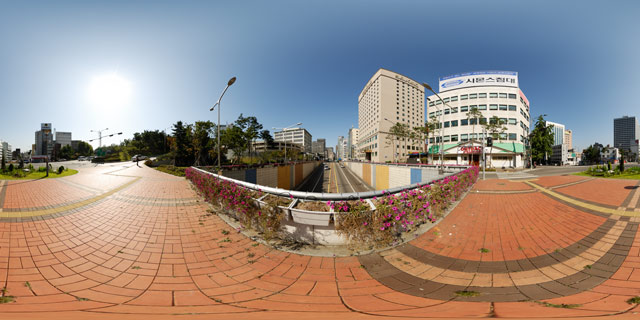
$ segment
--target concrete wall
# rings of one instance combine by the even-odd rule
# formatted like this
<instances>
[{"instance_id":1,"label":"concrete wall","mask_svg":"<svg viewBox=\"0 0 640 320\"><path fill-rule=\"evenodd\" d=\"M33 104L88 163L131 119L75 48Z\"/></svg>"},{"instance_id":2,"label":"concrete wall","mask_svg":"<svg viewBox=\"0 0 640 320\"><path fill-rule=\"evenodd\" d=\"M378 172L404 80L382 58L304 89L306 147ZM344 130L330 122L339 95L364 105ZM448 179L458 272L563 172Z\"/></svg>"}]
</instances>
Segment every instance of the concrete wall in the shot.
<instances>
[{"instance_id":1,"label":"concrete wall","mask_svg":"<svg viewBox=\"0 0 640 320\"><path fill-rule=\"evenodd\" d=\"M291 190L300 184L308 175L312 173L314 169L323 163L318 161L319 162L310 162L274 167L256 168L236 170L229 170L221 172L223 176L264 186L275 187Z\"/></svg>"},{"instance_id":2,"label":"concrete wall","mask_svg":"<svg viewBox=\"0 0 640 320\"><path fill-rule=\"evenodd\" d=\"M345 161L344 164L364 181L377 190L383 190L391 188L405 186L417 183L426 183L439 178L438 169L434 167L393 165L385 164L379 164L360 162L355 162Z\"/></svg>"}]
</instances>

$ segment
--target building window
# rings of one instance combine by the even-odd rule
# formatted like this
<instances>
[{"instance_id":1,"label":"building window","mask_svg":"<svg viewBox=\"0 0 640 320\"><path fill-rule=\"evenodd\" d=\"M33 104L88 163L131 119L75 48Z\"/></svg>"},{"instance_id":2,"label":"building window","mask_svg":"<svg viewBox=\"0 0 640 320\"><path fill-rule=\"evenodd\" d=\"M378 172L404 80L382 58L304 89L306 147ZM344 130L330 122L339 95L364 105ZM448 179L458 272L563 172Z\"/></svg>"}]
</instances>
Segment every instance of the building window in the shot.
<instances>
[{"instance_id":1,"label":"building window","mask_svg":"<svg viewBox=\"0 0 640 320\"><path fill-rule=\"evenodd\" d=\"M487 122L487 118L479 118L479 121L481 125L486 125Z\"/></svg>"},{"instance_id":2,"label":"building window","mask_svg":"<svg viewBox=\"0 0 640 320\"><path fill-rule=\"evenodd\" d=\"M428 140L430 141L428 142L433 144L434 142L434 138L432 137Z\"/></svg>"},{"instance_id":3,"label":"building window","mask_svg":"<svg viewBox=\"0 0 640 320\"><path fill-rule=\"evenodd\" d=\"M476 99L477 98L477 94L469 94L469 99Z\"/></svg>"},{"instance_id":4,"label":"building window","mask_svg":"<svg viewBox=\"0 0 640 320\"><path fill-rule=\"evenodd\" d=\"M487 98L487 93L479 93L478 96L478 98Z\"/></svg>"},{"instance_id":5,"label":"building window","mask_svg":"<svg viewBox=\"0 0 640 320\"><path fill-rule=\"evenodd\" d=\"M514 142L517 138L517 134L513 133L509 133L508 135L508 139L510 140L514 140Z\"/></svg>"},{"instance_id":6,"label":"building window","mask_svg":"<svg viewBox=\"0 0 640 320\"><path fill-rule=\"evenodd\" d=\"M451 142L457 142L458 140L458 135L451 135Z\"/></svg>"},{"instance_id":7,"label":"building window","mask_svg":"<svg viewBox=\"0 0 640 320\"><path fill-rule=\"evenodd\" d=\"M468 106L461 106L460 109L461 112L468 112Z\"/></svg>"},{"instance_id":8,"label":"building window","mask_svg":"<svg viewBox=\"0 0 640 320\"><path fill-rule=\"evenodd\" d=\"M450 127L450 123L451 122L447 121L445 122L444 123L444 127L446 128Z\"/></svg>"},{"instance_id":9,"label":"building window","mask_svg":"<svg viewBox=\"0 0 640 320\"><path fill-rule=\"evenodd\" d=\"M492 98L498 98L498 93L490 93L489 97Z\"/></svg>"},{"instance_id":10,"label":"building window","mask_svg":"<svg viewBox=\"0 0 640 320\"><path fill-rule=\"evenodd\" d=\"M468 99L468 95L461 95L460 98L460 100L467 100Z\"/></svg>"},{"instance_id":11,"label":"building window","mask_svg":"<svg viewBox=\"0 0 640 320\"><path fill-rule=\"evenodd\" d=\"M489 109L492 110L498 110L498 105L494 104L491 104Z\"/></svg>"},{"instance_id":12,"label":"building window","mask_svg":"<svg viewBox=\"0 0 640 320\"><path fill-rule=\"evenodd\" d=\"M458 107L455 107L451 108L451 113L457 113L458 111Z\"/></svg>"},{"instance_id":13,"label":"building window","mask_svg":"<svg viewBox=\"0 0 640 320\"><path fill-rule=\"evenodd\" d=\"M487 109L487 105L483 104L478 106L478 110L485 110Z\"/></svg>"},{"instance_id":14,"label":"building window","mask_svg":"<svg viewBox=\"0 0 640 320\"><path fill-rule=\"evenodd\" d=\"M514 105L509 105L508 107L509 111L517 111L517 107Z\"/></svg>"},{"instance_id":15,"label":"building window","mask_svg":"<svg viewBox=\"0 0 640 320\"><path fill-rule=\"evenodd\" d=\"M506 140L507 138L507 133L500 133L499 136L501 140Z\"/></svg>"},{"instance_id":16,"label":"building window","mask_svg":"<svg viewBox=\"0 0 640 320\"><path fill-rule=\"evenodd\" d=\"M500 93L499 96L499 98L507 98L507 93Z\"/></svg>"},{"instance_id":17,"label":"building window","mask_svg":"<svg viewBox=\"0 0 640 320\"><path fill-rule=\"evenodd\" d=\"M516 96L516 94L509 94L508 97L509 95L509 99L517 99Z\"/></svg>"},{"instance_id":18,"label":"building window","mask_svg":"<svg viewBox=\"0 0 640 320\"><path fill-rule=\"evenodd\" d=\"M431 101L430 103L429 101L429 106L432 107L435 105L433 101Z\"/></svg>"},{"instance_id":19,"label":"building window","mask_svg":"<svg viewBox=\"0 0 640 320\"><path fill-rule=\"evenodd\" d=\"M450 114L450 109L445 109L444 113L445 115Z\"/></svg>"},{"instance_id":20,"label":"building window","mask_svg":"<svg viewBox=\"0 0 640 320\"><path fill-rule=\"evenodd\" d=\"M468 141L468 134L461 134L461 141L464 142Z\"/></svg>"},{"instance_id":21,"label":"building window","mask_svg":"<svg viewBox=\"0 0 640 320\"><path fill-rule=\"evenodd\" d=\"M452 120L451 123L451 127L457 127L458 125L458 120Z\"/></svg>"},{"instance_id":22,"label":"building window","mask_svg":"<svg viewBox=\"0 0 640 320\"><path fill-rule=\"evenodd\" d=\"M458 96L452 96L451 99L452 102L457 101L458 101Z\"/></svg>"},{"instance_id":23,"label":"building window","mask_svg":"<svg viewBox=\"0 0 640 320\"><path fill-rule=\"evenodd\" d=\"M509 118L508 121L509 121L508 124L511 125L517 125L517 119L513 118Z\"/></svg>"},{"instance_id":24,"label":"building window","mask_svg":"<svg viewBox=\"0 0 640 320\"><path fill-rule=\"evenodd\" d=\"M449 102L450 100L450 98L446 97L448 98L445 98L443 99L445 103Z\"/></svg>"},{"instance_id":25,"label":"building window","mask_svg":"<svg viewBox=\"0 0 640 320\"><path fill-rule=\"evenodd\" d=\"M477 109L477 105L471 105L469 106L470 110L472 110Z\"/></svg>"},{"instance_id":26,"label":"building window","mask_svg":"<svg viewBox=\"0 0 640 320\"><path fill-rule=\"evenodd\" d=\"M461 126L467 126L468 124L468 119L461 119L460 122Z\"/></svg>"},{"instance_id":27,"label":"building window","mask_svg":"<svg viewBox=\"0 0 640 320\"><path fill-rule=\"evenodd\" d=\"M450 136L446 135L448 136L444 136L443 138L443 142L449 142L450 140Z\"/></svg>"},{"instance_id":28,"label":"building window","mask_svg":"<svg viewBox=\"0 0 640 320\"><path fill-rule=\"evenodd\" d=\"M499 110L504 111L508 110L507 109L507 105L499 105Z\"/></svg>"},{"instance_id":29,"label":"building window","mask_svg":"<svg viewBox=\"0 0 640 320\"><path fill-rule=\"evenodd\" d=\"M469 119L469 124L471 125L475 125L477 124L477 120L476 118L473 118Z\"/></svg>"}]
</instances>

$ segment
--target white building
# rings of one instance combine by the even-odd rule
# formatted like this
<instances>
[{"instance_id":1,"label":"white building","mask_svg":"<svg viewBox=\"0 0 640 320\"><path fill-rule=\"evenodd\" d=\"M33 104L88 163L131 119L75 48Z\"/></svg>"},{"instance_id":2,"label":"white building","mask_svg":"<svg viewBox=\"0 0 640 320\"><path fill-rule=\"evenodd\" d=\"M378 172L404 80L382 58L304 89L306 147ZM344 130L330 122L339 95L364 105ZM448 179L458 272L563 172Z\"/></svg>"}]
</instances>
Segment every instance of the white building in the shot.
<instances>
[{"instance_id":1,"label":"white building","mask_svg":"<svg viewBox=\"0 0 640 320\"><path fill-rule=\"evenodd\" d=\"M404 159L412 152L421 151L424 146L422 142L418 140L403 142L399 141L389 134L390 128L397 123L401 123L405 125L411 130L416 127L424 127L424 87L417 82L400 74L380 68L367 83L359 95L358 100L358 141L356 147L357 159L368 160L376 162L383 162Z\"/></svg>"},{"instance_id":2,"label":"white building","mask_svg":"<svg viewBox=\"0 0 640 320\"><path fill-rule=\"evenodd\" d=\"M351 159L355 159L357 154L356 147L358 139L359 132L359 128L355 128L351 127L349 131L348 136L348 144L347 148L348 156L347 158Z\"/></svg>"},{"instance_id":3,"label":"white building","mask_svg":"<svg viewBox=\"0 0 640 320\"><path fill-rule=\"evenodd\" d=\"M601 158L602 162L607 163L607 162L616 163L617 161L620 157L620 153L618 148L608 146L601 149Z\"/></svg>"},{"instance_id":4,"label":"white building","mask_svg":"<svg viewBox=\"0 0 640 320\"><path fill-rule=\"evenodd\" d=\"M12 146L7 142L0 140L0 158L4 155L5 163L8 163L11 159L12 161Z\"/></svg>"},{"instance_id":5,"label":"white building","mask_svg":"<svg viewBox=\"0 0 640 320\"><path fill-rule=\"evenodd\" d=\"M305 153L312 153L312 137L310 133L306 129L302 128L289 128L274 133L274 141L280 141L294 143L302 146Z\"/></svg>"},{"instance_id":6,"label":"white building","mask_svg":"<svg viewBox=\"0 0 640 320\"><path fill-rule=\"evenodd\" d=\"M499 168L507 168L511 167L522 168L526 164L525 140L529 134L530 122L530 108L529 101L519 87L518 76L517 72L505 71L483 71L458 74L439 78L439 97L433 94L427 98L428 104L427 111L429 119L435 119L442 129L430 135L428 142L435 147L429 147L429 152L436 162L440 156L439 143L443 145L445 164L466 164L479 165L482 152L482 140L487 137L483 132L483 127L492 117L497 116L507 129L504 133L499 133L493 141L493 148L485 147L484 151L487 155L487 166ZM468 112L476 108L483 115L477 119L468 116Z\"/></svg>"}]
</instances>

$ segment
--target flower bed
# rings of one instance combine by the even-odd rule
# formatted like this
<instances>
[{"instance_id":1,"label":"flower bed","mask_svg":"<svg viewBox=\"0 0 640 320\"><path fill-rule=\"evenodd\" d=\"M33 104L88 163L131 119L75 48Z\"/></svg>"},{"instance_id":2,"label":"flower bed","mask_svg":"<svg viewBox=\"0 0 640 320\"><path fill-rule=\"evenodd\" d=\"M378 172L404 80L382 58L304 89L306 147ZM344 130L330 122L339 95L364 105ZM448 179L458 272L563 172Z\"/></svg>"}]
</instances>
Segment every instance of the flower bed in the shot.
<instances>
[{"instance_id":1,"label":"flower bed","mask_svg":"<svg viewBox=\"0 0 640 320\"><path fill-rule=\"evenodd\" d=\"M370 200L356 200L329 202L299 202L297 208L291 210L315 212L329 219L330 215L328 208L333 212L335 230L351 243L377 247L387 246L401 239L402 234L413 230L422 224L436 221L452 203L458 200L477 180L479 171L478 167L472 167L452 176L409 190L394 195L389 194ZM287 207L292 204L293 199L271 195L264 197L264 193L246 188L232 182L216 178L188 167L185 175L201 193L208 202L218 205L228 213L234 216L246 226L263 232L266 239L276 237L281 229L281 222L284 218ZM327 225L318 221L318 225Z\"/></svg>"}]
</instances>

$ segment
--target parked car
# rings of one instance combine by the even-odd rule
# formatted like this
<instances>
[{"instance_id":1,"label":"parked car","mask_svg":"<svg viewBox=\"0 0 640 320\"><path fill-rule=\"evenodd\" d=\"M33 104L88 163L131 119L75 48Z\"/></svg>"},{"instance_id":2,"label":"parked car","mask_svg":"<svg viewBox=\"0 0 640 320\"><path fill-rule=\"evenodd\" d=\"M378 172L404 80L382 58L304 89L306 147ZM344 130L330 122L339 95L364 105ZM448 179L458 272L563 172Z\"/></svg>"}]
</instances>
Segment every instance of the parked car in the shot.
<instances>
[{"instance_id":1,"label":"parked car","mask_svg":"<svg viewBox=\"0 0 640 320\"><path fill-rule=\"evenodd\" d=\"M134 155L131 160L133 162L137 161L138 160L139 161L143 161L148 159L148 157L143 155ZM137 158L137 160L135 159Z\"/></svg>"}]
</instances>

